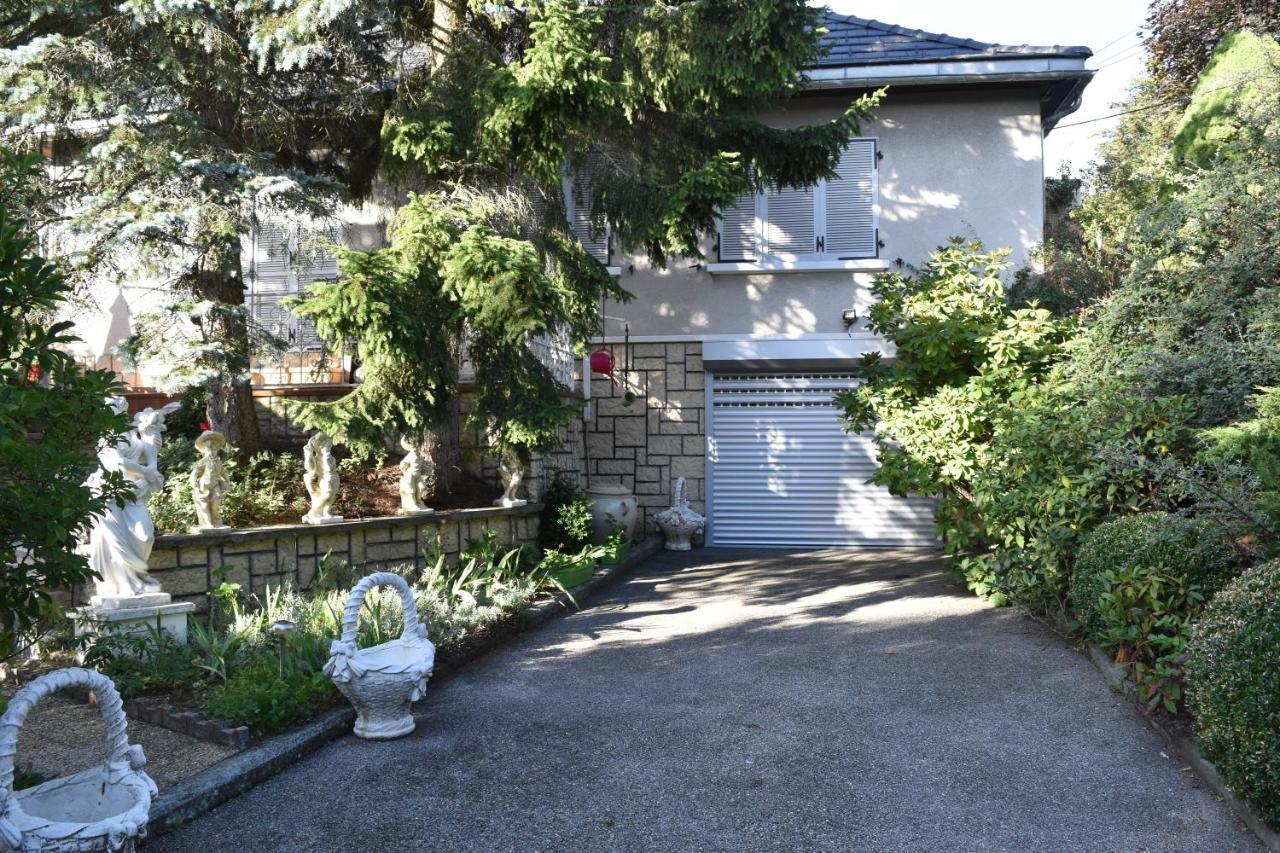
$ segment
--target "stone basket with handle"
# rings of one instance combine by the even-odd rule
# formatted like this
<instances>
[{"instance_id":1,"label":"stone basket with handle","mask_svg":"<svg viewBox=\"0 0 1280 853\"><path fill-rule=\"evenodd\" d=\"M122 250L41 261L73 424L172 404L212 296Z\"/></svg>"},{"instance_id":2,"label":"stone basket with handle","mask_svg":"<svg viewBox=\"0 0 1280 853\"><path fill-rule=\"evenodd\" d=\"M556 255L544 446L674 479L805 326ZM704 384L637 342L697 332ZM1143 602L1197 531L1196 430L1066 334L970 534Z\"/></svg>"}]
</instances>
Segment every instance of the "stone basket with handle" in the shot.
<instances>
[{"instance_id":1,"label":"stone basket with handle","mask_svg":"<svg viewBox=\"0 0 1280 853\"><path fill-rule=\"evenodd\" d=\"M425 695L427 682L433 670L435 649L427 637L426 626L419 623L413 594L405 579L391 572L378 572L363 578L352 590L344 610L341 639L332 644L330 658L323 670L358 712L353 732L360 737L372 739L388 739L410 734L415 726L410 704ZM403 631L401 637L369 648L357 648L357 621L364 597L372 588L384 585L394 586L400 594L403 610Z\"/></svg>"},{"instance_id":2,"label":"stone basket with handle","mask_svg":"<svg viewBox=\"0 0 1280 853\"><path fill-rule=\"evenodd\" d=\"M65 668L39 677L13 695L0 722L0 848L24 851L133 851L138 840L146 834L151 798L158 792L155 784L143 770L145 759L140 746L127 744L127 721L119 694L108 677L83 668ZM107 757L103 764L17 792L13 790L18 733L29 713L42 698L69 687L87 688L95 692L106 727Z\"/></svg>"}]
</instances>

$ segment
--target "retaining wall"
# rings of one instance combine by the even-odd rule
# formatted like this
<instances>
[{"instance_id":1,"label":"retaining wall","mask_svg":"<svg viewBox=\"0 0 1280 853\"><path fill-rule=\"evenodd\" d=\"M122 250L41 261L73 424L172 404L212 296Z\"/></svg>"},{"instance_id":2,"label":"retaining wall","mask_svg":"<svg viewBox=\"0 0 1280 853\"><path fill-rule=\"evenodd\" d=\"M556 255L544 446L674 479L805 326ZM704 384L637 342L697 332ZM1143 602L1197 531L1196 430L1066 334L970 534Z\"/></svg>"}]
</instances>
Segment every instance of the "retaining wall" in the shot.
<instances>
[{"instance_id":1,"label":"retaining wall","mask_svg":"<svg viewBox=\"0 0 1280 853\"><path fill-rule=\"evenodd\" d=\"M300 590L311 586L322 560L331 560L333 567L346 566L363 573L411 563L421 568L439 552L452 558L489 528L497 532L500 541L511 547L536 544L541 504L512 508L489 508L441 511L423 515L386 517L348 521L327 525L290 525L227 531L218 533L165 535L157 537L150 561L150 572L177 601L193 601L201 612L207 607L206 590L224 581L238 583L245 592L256 593L287 583Z\"/></svg>"}]
</instances>

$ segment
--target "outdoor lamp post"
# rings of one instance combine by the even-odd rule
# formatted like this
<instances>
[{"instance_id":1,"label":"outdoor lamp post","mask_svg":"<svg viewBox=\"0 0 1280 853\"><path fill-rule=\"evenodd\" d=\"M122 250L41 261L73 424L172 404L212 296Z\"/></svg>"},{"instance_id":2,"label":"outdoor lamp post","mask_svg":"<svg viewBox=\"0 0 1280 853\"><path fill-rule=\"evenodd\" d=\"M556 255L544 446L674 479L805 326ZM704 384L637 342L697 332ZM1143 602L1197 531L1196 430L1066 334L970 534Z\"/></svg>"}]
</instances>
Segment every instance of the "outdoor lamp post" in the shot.
<instances>
[{"instance_id":1,"label":"outdoor lamp post","mask_svg":"<svg viewBox=\"0 0 1280 853\"><path fill-rule=\"evenodd\" d=\"M296 627L295 623L287 620L277 620L271 626L269 630L276 638L278 650L278 677L283 681L285 674L285 668L286 648L288 635L294 631Z\"/></svg>"}]
</instances>

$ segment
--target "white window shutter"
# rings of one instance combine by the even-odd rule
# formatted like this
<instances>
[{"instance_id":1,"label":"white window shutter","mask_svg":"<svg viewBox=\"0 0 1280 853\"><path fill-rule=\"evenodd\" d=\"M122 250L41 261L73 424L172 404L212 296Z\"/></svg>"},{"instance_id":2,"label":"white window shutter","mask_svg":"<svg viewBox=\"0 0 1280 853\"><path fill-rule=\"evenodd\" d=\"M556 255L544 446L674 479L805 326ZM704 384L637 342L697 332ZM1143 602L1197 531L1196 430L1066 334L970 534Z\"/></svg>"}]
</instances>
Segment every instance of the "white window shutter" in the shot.
<instances>
[{"instance_id":1,"label":"white window shutter","mask_svg":"<svg viewBox=\"0 0 1280 853\"><path fill-rule=\"evenodd\" d=\"M610 235L607 223L603 231L595 232L592 227L591 210L594 188L589 169L585 168L574 173L566 200L571 228L589 254L603 264L608 264L610 260Z\"/></svg>"},{"instance_id":2,"label":"white window shutter","mask_svg":"<svg viewBox=\"0 0 1280 853\"><path fill-rule=\"evenodd\" d=\"M757 261L759 251L756 203L756 193L750 190L739 196L735 204L721 212L720 221L718 260L724 262Z\"/></svg>"},{"instance_id":3,"label":"white window shutter","mask_svg":"<svg viewBox=\"0 0 1280 853\"><path fill-rule=\"evenodd\" d=\"M815 253L814 191L812 187L799 188L785 188L766 194L767 218L765 236L769 254L787 257Z\"/></svg>"},{"instance_id":4,"label":"white window shutter","mask_svg":"<svg viewBox=\"0 0 1280 853\"><path fill-rule=\"evenodd\" d=\"M341 228L335 223L325 223L316 227L308 232L303 240L304 245L299 247L299 264L297 273L298 277L299 291L315 281L332 281L338 277L338 255L328 244L341 245Z\"/></svg>"},{"instance_id":5,"label":"white window shutter","mask_svg":"<svg viewBox=\"0 0 1280 853\"><path fill-rule=\"evenodd\" d=\"M859 138L852 140L836 168L837 178L827 181L825 187L825 254L845 258L869 258L878 255L875 210L877 173L875 140Z\"/></svg>"},{"instance_id":6,"label":"white window shutter","mask_svg":"<svg viewBox=\"0 0 1280 853\"><path fill-rule=\"evenodd\" d=\"M288 222L281 217L261 215L257 219L257 224L248 241L251 247L250 288L254 293L285 292L295 289L291 286L293 229Z\"/></svg>"}]
</instances>

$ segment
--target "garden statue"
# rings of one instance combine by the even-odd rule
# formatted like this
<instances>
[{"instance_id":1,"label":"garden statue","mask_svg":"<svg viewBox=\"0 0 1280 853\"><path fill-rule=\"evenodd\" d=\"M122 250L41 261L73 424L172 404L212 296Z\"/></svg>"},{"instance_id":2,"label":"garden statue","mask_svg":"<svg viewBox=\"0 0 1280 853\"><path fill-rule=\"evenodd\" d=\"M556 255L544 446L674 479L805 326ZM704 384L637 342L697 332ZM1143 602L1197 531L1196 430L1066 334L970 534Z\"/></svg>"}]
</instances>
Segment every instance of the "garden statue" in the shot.
<instances>
[{"instance_id":1,"label":"garden statue","mask_svg":"<svg viewBox=\"0 0 1280 853\"><path fill-rule=\"evenodd\" d=\"M513 451L507 451L500 454L498 462L499 473L504 487L503 495L494 501L495 506L508 507L526 506L527 500L516 497L523 482L525 467Z\"/></svg>"},{"instance_id":2,"label":"garden statue","mask_svg":"<svg viewBox=\"0 0 1280 853\"><path fill-rule=\"evenodd\" d=\"M328 437L320 433L315 433L307 442L304 448L304 485L310 497L311 503L308 513L302 517L302 522L310 524L327 524L343 521L342 516L335 516L330 512L337 495L339 480L332 452L332 442Z\"/></svg>"},{"instance_id":3,"label":"garden statue","mask_svg":"<svg viewBox=\"0 0 1280 853\"><path fill-rule=\"evenodd\" d=\"M97 578L95 600L160 593L160 584L149 575L148 562L154 542L154 524L147 507L147 499L164 485L158 468L157 457L165 413L148 408L135 416L132 429L112 445L103 447L98 454L102 472L120 472L133 486L133 498L122 506L109 502L103 514L90 529L86 551L89 564ZM112 398L111 405L116 412L125 412L126 403L123 398ZM103 473L98 471L89 480L89 488L96 489L102 481Z\"/></svg>"},{"instance_id":4,"label":"garden statue","mask_svg":"<svg viewBox=\"0 0 1280 853\"><path fill-rule=\"evenodd\" d=\"M428 484L427 479L428 468L415 443L406 437L401 437L401 447L407 452L399 466L402 473L399 483L399 489L401 505L399 510L401 514L429 513L434 511L425 505L425 496Z\"/></svg>"},{"instance_id":5,"label":"garden statue","mask_svg":"<svg viewBox=\"0 0 1280 853\"><path fill-rule=\"evenodd\" d=\"M520 490L521 484L525 482L525 472L529 467L529 453L510 447L498 447L498 475L502 480L502 497L493 502L493 506L525 506L529 501L516 497Z\"/></svg>"},{"instance_id":6,"label":"garden statue","mask_svg":"<svg viewBox=\"0 0 1280 853\"><path fill-rule=\"evenodd\" d=\"M189 479L198 524L191 531L196 533L230 529L222 523L221 504L230 484L220 454L226 446L226 438L219 432L206 430L195 440L195 447L200 455L190 472Z\"/></svg>"},{"instance_id":7,"label":"garden statue","mask_svg":"<svg viewBox=\"0 0 1280 853\"><path fill-rule=\"evenodd\" d=\"M109 677L88 669L66 668L38 677L13 695L0 722L0 848L22 851L132 853L138 840L146 835L151 801L158 789L143 769L146 761L141 747L127 743L127 721L120 696ZM14 791L14 763L20 730L30 712L41 699L68 688L92 689L105 722L107 754L104 763L21 790Z\"/></svg>"},{"instance_id":8,"label":"garden statue","mask_svg":"<svg viewBox=\"0 0 1280 853\"><path fill-rule=\"evenodd\" d=\"M415 726L410 704L423 697L434 666L435 648L427 636L427 626L419 622L413 592L403 577L390 572L380 572L365 577L353 588L344 609L341 638L331 644L331 656L324 668L325 675L331 678L341 693L351 702L357 713L354 733L360 737L372 739L396 738L411 733ZM385 585L395 587L400 594L403 613L403 629L401 637L371 647L359 648L357 644L357 622L364 597L372 588Z\"/></svg>"},{"instance_id":9,"label":"garden statue","mask_svg":"<svg viewBox=\"0 0 1280 853\"><path fill-rule=\"evenodd\" d=\"M662 531L665 539L665 548L669 550L686 551L691 550L691 537L703 529L706 521L705 517L692 510L688 505L685 495L685 479L681 476L676 482L671 507L655 515L655 520Z\"/></svg>"},{"instance_id":10,"label":"garden statue","mask_svg":"<svg viewBox=\"0 0 1280 853\"><path fill-rule=\"evenodd\" d=\"M133 633L158 625L181 643L186 641L187 615L195 608L192 602L174 603L150 574L148 564L155 538L155 527L147 507L147 499L164 484L157 464L165 416L178 405L173 403L159 410L148 408L134 416L133 428L112 445L103 447L98 453L102 470L118 472L133 485L133 498L122 506L109 501L101 517L96 520L82 549L96 577L96 593L90 600L90 606L76 610L76 634ZM116 412L125 412L126 402L121 398L113 398L110 403ZM102 481L102 472L97 472L88 481L89 488L96 489Z\"/></svg>"}]
</instances>

